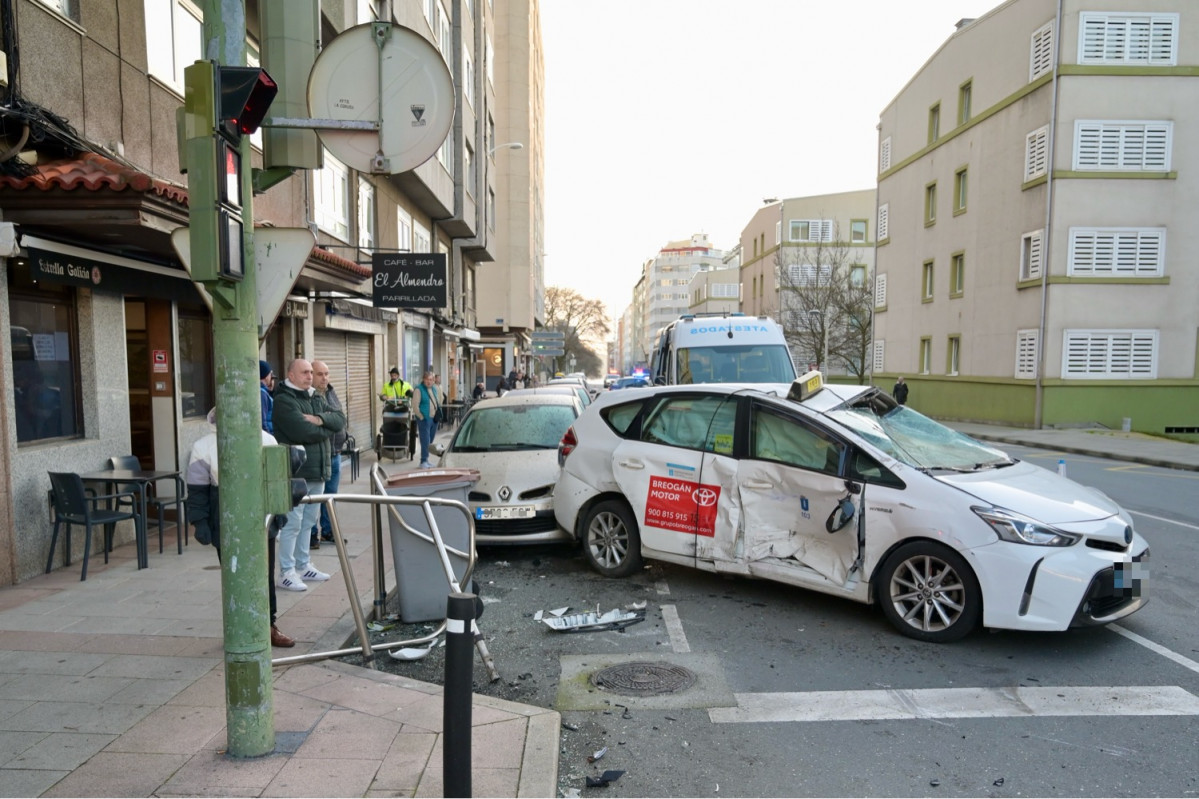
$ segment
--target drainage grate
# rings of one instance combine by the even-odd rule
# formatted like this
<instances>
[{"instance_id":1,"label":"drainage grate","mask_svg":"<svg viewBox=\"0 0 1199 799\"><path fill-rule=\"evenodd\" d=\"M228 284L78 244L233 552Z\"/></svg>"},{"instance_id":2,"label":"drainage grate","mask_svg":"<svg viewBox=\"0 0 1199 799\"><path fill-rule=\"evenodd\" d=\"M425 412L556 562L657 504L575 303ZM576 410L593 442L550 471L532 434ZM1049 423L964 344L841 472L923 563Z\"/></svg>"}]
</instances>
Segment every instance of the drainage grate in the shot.
<instances>
[{"instance_id":1,"label":"drainage grate","mask_svg":"<svg viewBox=\"0 0 1199 799\"><path fill-rule=\"evenodd\" d=\"M614 665L594 673L591 677L591 683L602 690L630 696L648 696L670 693L685 690L695 683L696 675L688 669L668 663L634 662Z\"/></svg>"}]
</instances>

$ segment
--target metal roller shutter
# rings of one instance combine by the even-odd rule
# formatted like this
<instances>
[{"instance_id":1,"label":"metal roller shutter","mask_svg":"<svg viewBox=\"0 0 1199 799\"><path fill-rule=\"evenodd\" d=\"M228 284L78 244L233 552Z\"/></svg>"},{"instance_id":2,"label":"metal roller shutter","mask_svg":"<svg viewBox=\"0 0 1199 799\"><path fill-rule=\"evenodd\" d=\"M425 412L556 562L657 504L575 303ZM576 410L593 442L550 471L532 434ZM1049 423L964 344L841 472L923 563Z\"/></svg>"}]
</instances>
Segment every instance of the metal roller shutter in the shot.
<instances>
[{"instance_id":1,"label":"metal roller shutter","mask_svg":"<svg viewBox=\"0 0 1199 799\"><path fill-rule=\"evenodd\" d=\"M373 447L374 425L371 417L372 399L370 359L371 341L369 336L342 333L338 331L316 330L314 340L316 359L324 361L330 368L330 380L343 404L349 419L349 431L355 438L360 450Z\"/></svg>"}]
</instances>

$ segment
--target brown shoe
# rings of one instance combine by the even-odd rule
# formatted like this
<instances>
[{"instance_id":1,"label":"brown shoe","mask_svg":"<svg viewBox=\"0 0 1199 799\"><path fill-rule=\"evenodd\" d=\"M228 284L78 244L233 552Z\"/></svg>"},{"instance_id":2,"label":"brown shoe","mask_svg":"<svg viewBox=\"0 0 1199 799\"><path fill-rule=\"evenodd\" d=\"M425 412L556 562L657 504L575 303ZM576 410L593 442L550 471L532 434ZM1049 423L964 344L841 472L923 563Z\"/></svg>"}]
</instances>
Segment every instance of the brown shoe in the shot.
<instances>
[{"instance_id":1,"label":"brown shoe","mask_svg":"<svg viewBox=\"0 0 1199 799\"><path fill-rule=\"evenodd\" d=\"M280 631L275 625L271 625L271 644L273 647L288 648L294 647L295 643L295 639L288 636Z\"/></svg>"}]
</instances>

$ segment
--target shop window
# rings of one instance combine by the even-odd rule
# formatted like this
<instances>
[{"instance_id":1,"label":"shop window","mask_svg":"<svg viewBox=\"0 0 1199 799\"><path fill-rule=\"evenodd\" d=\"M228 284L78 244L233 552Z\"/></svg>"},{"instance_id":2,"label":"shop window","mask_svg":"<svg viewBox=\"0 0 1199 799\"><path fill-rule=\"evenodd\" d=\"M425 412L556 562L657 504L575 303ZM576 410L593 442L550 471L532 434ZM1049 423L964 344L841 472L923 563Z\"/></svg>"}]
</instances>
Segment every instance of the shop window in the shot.
<instances>
[{"instance_id":1,"label":"shop window","mask_svg":"<svg viewBox=\"0 0 1199 799\"><path fill-rule=\"evenodd\" d=\"M76 316L75 289L42 281L35 285L25 267L9 266L10 333L17 441L22 444L50 439L81 436L83 432L80 395L80 370Z\"/></svg>"},{"instance_id":2,"label":"shop window","mask_svg":"<svg viewBox=\"0 0 1199 799\"><path fill-rule=\"evenodd\" d=\"M200 308L188 309L181 308L179 312L178 331L179 361L179 381L182 416L186 418L203 417L215 404L213 347L212 342L212 325L208 314Z\"/></svg>"}]
</instances>

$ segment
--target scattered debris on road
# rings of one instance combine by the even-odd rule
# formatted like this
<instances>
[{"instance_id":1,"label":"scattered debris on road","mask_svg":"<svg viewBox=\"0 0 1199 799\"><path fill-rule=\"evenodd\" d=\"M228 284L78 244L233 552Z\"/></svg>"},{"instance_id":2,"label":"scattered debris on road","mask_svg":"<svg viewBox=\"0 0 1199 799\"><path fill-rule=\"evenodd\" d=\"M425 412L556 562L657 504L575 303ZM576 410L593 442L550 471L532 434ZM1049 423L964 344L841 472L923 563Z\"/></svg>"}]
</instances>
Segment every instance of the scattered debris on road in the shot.
<instances>
[{"instance_id":1,"label":"scattered debris on road","mask_svg":"<svg viewBox=\"0 0 1199 799\"><path fill-rule=\"evenodd\" d=\"M598 777L586 776L586 787L607 787L610 783L618 780L625 772L622 770L606 770Z\"/></svg>"}]
</instances>

